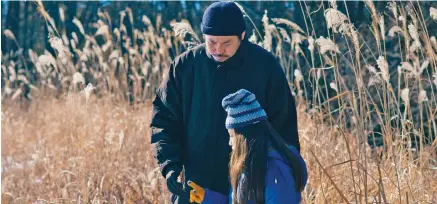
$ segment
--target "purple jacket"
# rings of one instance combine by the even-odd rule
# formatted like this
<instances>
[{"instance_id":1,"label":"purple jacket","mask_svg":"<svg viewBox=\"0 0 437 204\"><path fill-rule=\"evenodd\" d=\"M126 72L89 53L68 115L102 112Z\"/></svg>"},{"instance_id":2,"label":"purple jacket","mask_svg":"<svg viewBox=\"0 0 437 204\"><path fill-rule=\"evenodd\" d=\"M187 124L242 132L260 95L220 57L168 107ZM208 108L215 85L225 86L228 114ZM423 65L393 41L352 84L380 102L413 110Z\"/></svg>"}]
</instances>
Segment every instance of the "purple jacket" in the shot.
<instances>
[{"instance_id":1,"label":"purple jacket","mask_svg":"<svg viewBox=\"0 0 437 204\"><path fill-rule=\"evenodd\" d=\"M285 162L282 157L277 151L273 149L269 149L268 156L268 167L266 178L265 200L266 204L278 204L285 203L290 204L295 203L299 203L301 199L301 196L300 192L296 191L294 178L290 172L290 168ZM232 188L230 195L224 195L206 188L205 191L205 196L202 204L225 204L232 203ZM308 178L306 165L303 159L296 148L292 146L289 146L290 150L293 154L297 155L301 163L304 167L304 172L305 182L306 184ZM244 175L242 175L242 179L244 179Z\"/></svg>"}]
</instances>

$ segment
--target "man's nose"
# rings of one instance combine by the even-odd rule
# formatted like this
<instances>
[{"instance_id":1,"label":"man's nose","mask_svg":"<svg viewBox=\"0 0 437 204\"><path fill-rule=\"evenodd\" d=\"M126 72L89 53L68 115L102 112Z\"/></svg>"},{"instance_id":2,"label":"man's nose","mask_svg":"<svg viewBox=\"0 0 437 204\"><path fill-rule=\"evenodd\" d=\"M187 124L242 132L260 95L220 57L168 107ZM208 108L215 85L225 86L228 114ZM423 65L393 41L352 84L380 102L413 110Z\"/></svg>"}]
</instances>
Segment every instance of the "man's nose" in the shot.
<instances>
[{"instance_id":1,"label":"man's nose","mask_svg":"<svg viewBox=\"0 0 437 204\"><path fill-rule=\"evenodd\" d=\"M216 46L216 50L218 54L223 54L225 51L224 46L219 44Z\"/></svg>"}]
</instances>

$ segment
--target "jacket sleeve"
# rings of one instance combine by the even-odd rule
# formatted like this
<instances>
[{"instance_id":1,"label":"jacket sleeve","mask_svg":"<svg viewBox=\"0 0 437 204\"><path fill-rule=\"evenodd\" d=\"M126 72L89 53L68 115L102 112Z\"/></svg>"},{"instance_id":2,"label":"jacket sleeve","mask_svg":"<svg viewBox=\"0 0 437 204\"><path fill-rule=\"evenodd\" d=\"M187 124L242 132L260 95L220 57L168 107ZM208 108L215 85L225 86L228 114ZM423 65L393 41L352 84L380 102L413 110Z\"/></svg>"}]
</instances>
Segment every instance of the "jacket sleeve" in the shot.
<instances>
[{"instance_id":1,"label":"jacket sleeve","mask_svg":"<svg viewBox=\"0 0 437 204\"><path fill-rule=\"evenodd\" d=\"M278 61L274 59L272 64L274 65L271 69L268 83L267 92L266 112L272 125L278 132L288 144L295 146L300 152L300 144L298 134L298 128L297 113L294 98L292 95L288 82L282 69Z\"/></svg>"},{"instance_id":2,"label":"jacket sleeve","mask_svg":"<svg viewBox=\"0 0 437 204\"><path fill-rule=\"evenodd\" d=\"M230 200L230 196L229 195L225 195L205 188L205 193L204 198L202 202L202 204L228 204Z\"/></svg>"},{"instance_id":3,"label":"jacket sleeve","mask_svg":"<svg viewBox=\"0 0 437 204\"><path fill-rule=\"evenodd\" d=\"M296 191L294 177L290 174L289 167L285 164L269 164L269 165L266 177L265 204L288 203L300 203L301 199L301 194ZM273 163L278 162L273 160Z\"/></svg>"},{"instance_id":4,"label":"jacket sleeve","mask_svg":"<svg viewBox=\"0 0 437 204\"><path fill-rule=\"evenodd\" d=\"M153 102L153 113L150 126L151 132L151 143L155 145L156 149L155 156L158 162L158 164L164 177L166 176L167 171L166 167L173 166L178 166L177 169L182 169L181 152L182 151L183 131L181 95L181 84L180 77L178 73L178 68L182 65L176 61L171 65L162 82L156 92L156 96Z\"/></svg>"}]
</instances>

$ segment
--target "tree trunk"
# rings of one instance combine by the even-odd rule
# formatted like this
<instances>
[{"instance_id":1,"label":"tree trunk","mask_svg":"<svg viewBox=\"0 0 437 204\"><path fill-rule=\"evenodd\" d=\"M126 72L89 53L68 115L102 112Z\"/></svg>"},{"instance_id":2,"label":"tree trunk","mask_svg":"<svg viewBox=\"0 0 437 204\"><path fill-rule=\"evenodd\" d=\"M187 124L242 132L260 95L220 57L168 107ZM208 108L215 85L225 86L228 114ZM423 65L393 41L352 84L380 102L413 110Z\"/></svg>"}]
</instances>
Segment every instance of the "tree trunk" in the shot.
<instances>
[{"instance_id":1,"label":"tree trunk","mask_svg":"<svg viewBox=\"0 0 437 204\"><path fill-rule=\"evenodd\" d=\"M9 1L8 4L8 11L6 23L6 29L8 29L14 34L18 41L19 26L18 25L20 8L19 7L20 2L16 1ZM10 39L9 39L5 41L5 48L4 52L7 52L11 50L17 50L18 48L15 43Z\"/></svg>"}]
</instances>

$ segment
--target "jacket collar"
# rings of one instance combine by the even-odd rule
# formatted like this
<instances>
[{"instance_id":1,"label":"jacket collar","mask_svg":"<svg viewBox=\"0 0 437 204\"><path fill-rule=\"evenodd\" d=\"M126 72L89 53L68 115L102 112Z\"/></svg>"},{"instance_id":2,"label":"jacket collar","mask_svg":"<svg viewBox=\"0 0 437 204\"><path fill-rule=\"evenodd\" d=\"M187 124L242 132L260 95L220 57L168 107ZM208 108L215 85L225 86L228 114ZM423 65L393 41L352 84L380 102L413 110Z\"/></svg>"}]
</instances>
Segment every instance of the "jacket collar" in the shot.
<instances>
[{"instance_id":1,"label":"jacket collar","mask_svg":"<svg viewBox=\"0 0 437 204\"><path fill-rule=\"evenodd\" d=\"M205 52L208 58L212 61L217 65L217 67L237 68L239 67L243 64L244 60L244 57L246 53L248 41L245 39L244 38L241 42L241 43L235 54L230 58L223 62L219 62L215 61L212 55L206 51L206 44L205 47Z\"/></svg>"}]
</instances>

